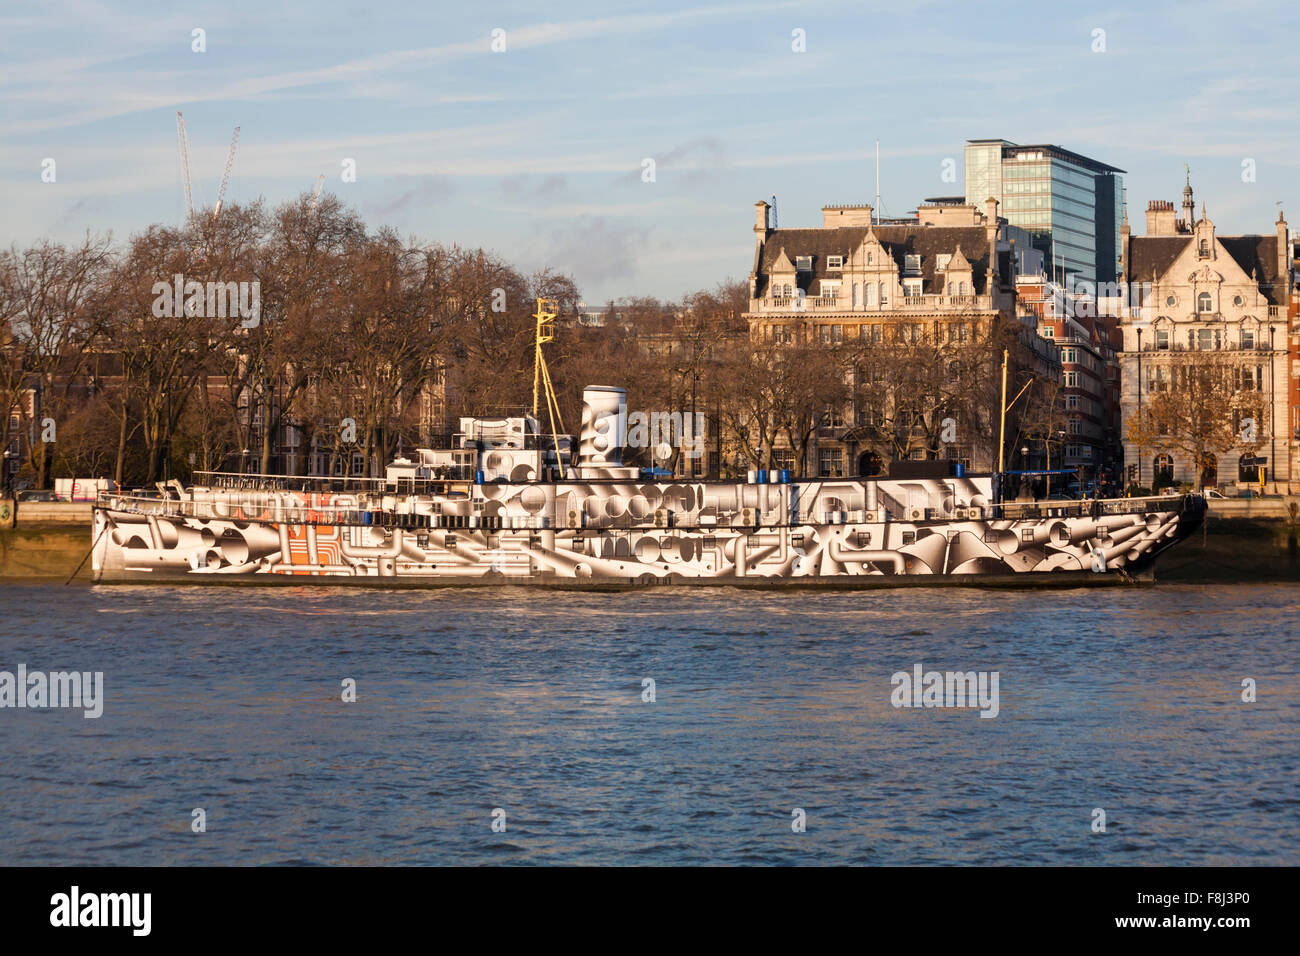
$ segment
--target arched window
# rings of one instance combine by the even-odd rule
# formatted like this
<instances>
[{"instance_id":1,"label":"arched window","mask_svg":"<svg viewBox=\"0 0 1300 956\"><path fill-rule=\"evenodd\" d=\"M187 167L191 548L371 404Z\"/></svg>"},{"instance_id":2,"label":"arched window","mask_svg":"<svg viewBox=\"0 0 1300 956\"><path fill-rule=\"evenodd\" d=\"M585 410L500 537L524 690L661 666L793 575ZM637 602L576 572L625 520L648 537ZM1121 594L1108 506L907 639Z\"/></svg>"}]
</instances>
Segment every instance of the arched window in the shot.
<instances>
[{"instance_id":1,"label":"arched window","mask_svg":"<svg viewBox=\"0 0 1300 956\"><path fill-rule=\"evenodd\" d=\"M1199 253L1204 256L1209 254L1209 245L1207 239L1201 239L1199 245Z\"/></svg>"},{"instance_id":2,"label":"arched window","mask_svg":"<svg viewBox=\"0 0 1300 956\"><path fill-rule=\"evenodd\" d=\"M852 306L855 310L859 307L861 292L861 283L854 282L852 289Z\"/></svg>"},{"instance_id":3,"label":"arched window","mask_svg":"<svg viewBox=\"0 0 1300 956\"><path fill-rule=\"evenodd\" d=\"M864 306L870 307L874 305L873 286L869 281L864 287L864 292L865 296L864 301Z\"/></svg>"},{"instance_id":4,"label":"arched window","mask_svg":"<svg viewBox=\"0 0 1300 956\"><path fill-rule=\"evenodd\" d=\"M1173 480L1173 459L1168 453L1155 456L1153 463L1154 484L1158 486L1171 484Z\"/></svg>"},{"instance_id":5,"label":"arched window","mask_svg":"<svg viewBox=\"0 0 1300 956\"><path fill-rule=\"evenodd\" d=\"M967 285L963 280L959 286L959 295L967 295Z\"/></svg>"},{"instance_id":6,"label":"arched window","mask_svg":"<svg viewBox=\"0 0 1300 956\"><path fill-rule=\"evenodd\" d=\"M951 297L954 293L954 283L950 282L947 285L947 294Z\"/></svg>"},{"instance_id":7,"label":"arched window","mask_svg":"<svg viewBox=\"0 0 1300 956\"><path fill-rule=\"evenodd\" d=\"M1198 312L1203 313L1208 313L1212 311L1212 297L1210 293L1203 292L1198 295Z\"/></svg>"},{"instance_id":8,"label":"arched window","mask_svg":"<svg viewBox=\"0 0 1300 956\"><path fill-rule=\"evenodd\" d=\"M879 301L882 307L883 306L888 304L888 294L886 285L882 282L879 286Z\"/></svg>"},{"instance_id":9,"label":"arched window","mask_svg":"<svg viewBox=\"0 0 1300 956\"><path fill-rule=\"evenodd\" d=\"M867 254L867 259L866 261L869 266L874 264L874 255L870 250Z\"/></svg>"}]
</instances>

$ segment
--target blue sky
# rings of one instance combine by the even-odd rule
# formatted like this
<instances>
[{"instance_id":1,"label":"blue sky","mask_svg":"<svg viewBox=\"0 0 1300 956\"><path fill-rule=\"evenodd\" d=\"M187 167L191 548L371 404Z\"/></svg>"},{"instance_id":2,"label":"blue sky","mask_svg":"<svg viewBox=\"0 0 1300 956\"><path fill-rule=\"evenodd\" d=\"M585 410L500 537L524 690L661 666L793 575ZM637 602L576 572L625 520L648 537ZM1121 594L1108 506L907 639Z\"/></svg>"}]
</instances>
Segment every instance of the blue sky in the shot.
<instances>
[{"instance_id":1,"label":"blue sky","mask_svg":"<svg viewBox=\"0 0 1300 956\"><path fill-rule=\"evenodd\" d=\"M821 204L872 201L875 189L875 139L880 138L882 207L901 216L926 197L962 192L962 143L978 136L1055 143L1124 168L1131 220L1140 233L1147 199L1180 199L1183 162L1190 163L1197 194L1222 232L1270 232L1280 206L1300 225L1300 137L1293 84L1300 71L1300 14L1293 2L1087 3L840 2L598 3L398 3L321 0L302 3L4 2L0 9L0 243L78 239L87 228L124 238L153 221L178 223L184 215L174 111L185 111L196 202L212 204L234 125L243 128L226 201L282 200L314 187L318 175L370 222L424 239L490 248L528 270L548 265L574 275L589 304L626 294L673 298L750 270L754 201L777 195L781 226L819 225ZM957 184L940 179L946 158L957 160ZM356 160L356 183L341 182L341 162ZM206 30L206 53L191 52L194 28ZM56 182L40 181L44 158L56 160ZM1256 182L1242 182L1242 160L1255 160ZM505 30L505 52L490 50L494 29ZM794 30L805 31L806 53L792 50ZM641 178L646 158L655 160L655 182ZM1105 31L1105 52L1093 52L1097 29Z\"/></svg>"}]
</instances>

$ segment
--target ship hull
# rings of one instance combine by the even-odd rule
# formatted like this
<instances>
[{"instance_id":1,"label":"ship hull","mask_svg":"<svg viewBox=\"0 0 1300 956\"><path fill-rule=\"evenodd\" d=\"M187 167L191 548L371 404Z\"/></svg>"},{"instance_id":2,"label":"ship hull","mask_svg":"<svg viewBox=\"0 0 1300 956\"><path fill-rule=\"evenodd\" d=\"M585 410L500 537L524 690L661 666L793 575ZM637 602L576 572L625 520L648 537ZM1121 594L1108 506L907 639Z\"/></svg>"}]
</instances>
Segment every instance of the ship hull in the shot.
<instances>
[{"instance_id":1,"label":"ship hull","mask_svg":"<svg viewBox=\"0 0 1300 956\"><path fill-rule=\"evenodd\" d=\"M1195 530L1203 519L1205 502L1198 497L1009 505L992 504L988 478L907 481L829 480L788 484L591 482L463 485L434 494L360 495L279 490L239 491L196 487L174 501L105 497L95 508L94 579L103 583L368 586L373 587L516 586L601 590L672 586L859 588L916 586L1067 587L1124 584L1151 578L1157 556Z\"/></svg>"}]
</instances>

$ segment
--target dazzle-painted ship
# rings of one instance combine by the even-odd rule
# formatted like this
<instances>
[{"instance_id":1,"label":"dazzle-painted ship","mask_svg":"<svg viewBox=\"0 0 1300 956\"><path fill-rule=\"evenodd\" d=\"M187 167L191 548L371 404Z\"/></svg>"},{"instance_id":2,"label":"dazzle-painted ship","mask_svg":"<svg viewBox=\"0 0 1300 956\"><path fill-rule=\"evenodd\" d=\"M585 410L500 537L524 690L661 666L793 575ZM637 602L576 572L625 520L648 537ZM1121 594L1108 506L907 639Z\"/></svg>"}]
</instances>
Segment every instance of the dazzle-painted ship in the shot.
<instances>
[{"instance_id":1,"label":"dazzle-painted ship","mask_svg":"<svg viewBox=\"0 0 1300 956\"><path fill-rule=\"evenodd\" d=\"M160 484L158 495L103 493L95 502L92 555L95 581L278 584L348 584L388 586L493 585L611 588L657 585L866 586L1120 583L1151 575L1156 556L1199 527L1206 509L1201 496L1017 503L999 502L998 475L915 478L790 479L787 472L750 472L746 480L660 479L658 473L624 465L627 410L622 388L586 388L578 448L553 425L558 412L541 353L551 315L539 308L536 382L544 383L553 430L545 435L535 415L500 419L465 418L451 449L418 449L415 459L398 458L375 480L202 473L194 485Z\"/></svg>"},{"instance_id":2,"label":"dazzle-painted ship","mask_svg":"<svg viewBox=\"0 0 1300 956\"><path fill-rule=\"evenodd\" d=\"M742 481L650 480L642 469L622 465L623 449L610 440L626 417L622 389L597 387L584 392L583 427L575 463L566 465L567 441L551 442L531 416L497 420L465 419L456 449L420 449L415 460L397 459L382 480L207 474L193 486L161 485L160 496L103 494L94 507L93 573L97 581L365 584L391 586L526 584L587 587L681 584L778 585L1029 584L1114 583L1148 575L1157 556L1200 525L1205 503L1199 496L997 504L993 476L902 479L763 480L761 471Z\"/></svg>"}]
</instances>

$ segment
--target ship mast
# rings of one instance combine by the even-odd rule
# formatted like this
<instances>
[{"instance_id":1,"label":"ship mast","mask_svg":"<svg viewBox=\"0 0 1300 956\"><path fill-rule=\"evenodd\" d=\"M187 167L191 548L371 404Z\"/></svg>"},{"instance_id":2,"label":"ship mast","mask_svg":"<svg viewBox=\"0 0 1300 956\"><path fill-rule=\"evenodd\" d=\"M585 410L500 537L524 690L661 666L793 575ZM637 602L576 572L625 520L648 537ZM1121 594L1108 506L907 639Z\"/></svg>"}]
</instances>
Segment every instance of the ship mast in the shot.
<instances>
[{"instance_id":1,"label":"ship mast","mask_svg":"<svg viewBox=\"0 0 1300 956\"><path fill-rule=\"evenodd\" d=\"M535 360L532 416L540 422L539 411L540 398L544 392L557 464L563 473L563 464L561 460L558 438L563 429L558 400L555 394L544 354L543 345L554 340L554 325L558 312L558 303L557 299L537 298L535 348Z\"/></svg>"}]
</instances>

